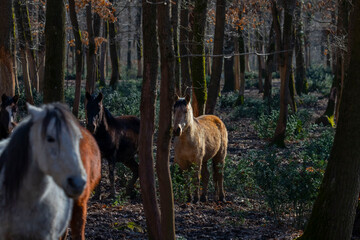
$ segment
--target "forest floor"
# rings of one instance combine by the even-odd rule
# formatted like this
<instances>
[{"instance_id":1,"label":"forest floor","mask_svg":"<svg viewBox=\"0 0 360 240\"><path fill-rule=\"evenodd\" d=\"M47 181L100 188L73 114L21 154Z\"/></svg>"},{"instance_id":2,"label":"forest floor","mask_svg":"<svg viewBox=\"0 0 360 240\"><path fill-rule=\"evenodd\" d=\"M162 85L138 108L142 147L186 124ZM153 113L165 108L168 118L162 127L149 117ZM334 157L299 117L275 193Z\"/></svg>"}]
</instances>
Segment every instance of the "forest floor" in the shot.
<instances>
[{"instance_id":1,"label":"forest floor","mask_svg":"<svg viewBox=\"0 0 360 240\"><path fill-rule=\"evenodd\" d=\"M208 203L188 204L175 202L176 231L177 239L273 239L293 239L299 236L302 232L302 230L294 228L291 221L285 219L276 219L263 201L249 197L238 196L238 194L226 191L226 197L228 202L225 204L219 204L213 201L212 192L210 195ZM146 228L146 221L139 193L135 201L117 199L116 201L107 198L109 184L107 179L107 171L103 170L103 185L107 187L102 189L102 200L97 200L91 199L89 203L86 231L86 239L98 239L111 240L122 239L147 239ZM228 159L232 159L231 156L236 156L240 157L251 149L261 149L269 143L257 137L253 124L255 119L248 118L234 119L229 117L231 109L217 109L217 113L228 127L229 134ZM313 119L322 113L326 105L326 98L322 98L317 104L315 108L311 109ZM245 98L261 98L263 94L259 94L257 89L246 90Z\"/></svg>"}]
</instances>

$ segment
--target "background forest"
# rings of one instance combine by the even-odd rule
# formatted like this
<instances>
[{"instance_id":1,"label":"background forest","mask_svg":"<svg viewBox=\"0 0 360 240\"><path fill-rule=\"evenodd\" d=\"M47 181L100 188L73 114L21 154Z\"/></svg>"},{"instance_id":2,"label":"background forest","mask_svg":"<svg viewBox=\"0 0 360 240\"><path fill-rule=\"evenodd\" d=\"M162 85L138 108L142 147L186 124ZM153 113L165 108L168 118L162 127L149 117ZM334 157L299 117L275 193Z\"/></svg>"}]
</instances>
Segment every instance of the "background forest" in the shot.
<instances>
[{"instance_id":1,"label":"background forest","mask_svg":"<svg viewBox=\"0 0 360 240\"><path fill-rule=\"evenodd\" d=\"M101 200L91 199L86 229L87 239L251 239L292 239L302 235L308 221L329 160L339 116L344 83L346 82L351 52L348 47L350 12L358 6L347 0L171 0L70 0L66 1L48 0L0 0L0 94L20 95L18 121L26 115L25 101L38 105L54 101L64 101L69 105L73 113L85 125L85 92L94 93L103 92L103 103L113 115L135 115L141 118L139 159L140 165L140 180L136 184L136 198L131 200L125 194L125 183L131 176L130 172L122 163L117 166L117 195L115 199L108 198L108 172L103 168L103 195ZM172 114L175 94L182 96L190 93L195 116L214 114L223 119L229 134L229 144L224 173L224 181L227 203L221 204L211 200L207 203L191 204L186 202L186 179L177 165L173 164L172 137ZM215 190L210 183L210 194Z\"/></svg>"}]
</instances>

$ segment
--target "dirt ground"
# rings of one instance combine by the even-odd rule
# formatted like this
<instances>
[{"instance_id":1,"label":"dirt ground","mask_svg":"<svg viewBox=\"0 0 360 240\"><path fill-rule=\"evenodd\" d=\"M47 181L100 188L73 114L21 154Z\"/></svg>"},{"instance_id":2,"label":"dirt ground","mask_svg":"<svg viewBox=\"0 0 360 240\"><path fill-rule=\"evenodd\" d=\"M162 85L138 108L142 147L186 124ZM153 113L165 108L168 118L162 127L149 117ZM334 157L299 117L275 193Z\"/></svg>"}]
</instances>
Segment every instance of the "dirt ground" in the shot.
<instances>
[{"instance_id":1,"label":"dirt ground","mask_svg":"<svg viewBox=\"0 0 360 240\"><path fill-rule=\"evenodd\" d=\"M262 239L293 239L301 234L301 230L295 229L286 221L276 221L270 214L264 203L258 200L240 197L231 192L227 192L227 199L228 203L220 205L212 201L211 194L208 203L188 204L183 204L175 202L176 232L178 239ZM113 200L106 198L107 193L107 189L103 189L103 200L90 200L88 214L86 229L86 239L106 240L125 239L147 239L146 228L146 220L144 214L140 196L134 201L118 201L116 205ZM233 121L229 118L229 110L218 110L218 114L223 120L227 126L232 126L229 132L229 140L228 155L236 155L240 156L249 150L263 147L266 143L258 138L252 125L254 119L248 119L244 118ZM326 99L324 99L314 111L314 117L321 114L325 106ZM246 97L261 97L255 89L246 91ZM108 186L107 179L107 171L103 170L105 185Z\"/></svg>"}]
</instances>

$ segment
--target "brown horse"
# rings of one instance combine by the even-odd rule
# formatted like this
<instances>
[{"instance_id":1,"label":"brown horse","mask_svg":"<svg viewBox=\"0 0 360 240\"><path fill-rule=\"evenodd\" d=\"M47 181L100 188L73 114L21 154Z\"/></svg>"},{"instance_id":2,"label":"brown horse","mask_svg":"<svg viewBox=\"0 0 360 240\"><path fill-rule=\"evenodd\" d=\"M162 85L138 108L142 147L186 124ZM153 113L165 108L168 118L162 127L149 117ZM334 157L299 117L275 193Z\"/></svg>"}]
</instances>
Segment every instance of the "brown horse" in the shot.
<instances>
[{"instance_id":1,"label":"brown horse","mask_svg":"<svg viewBox=\"0 0 360 240\"><path fill-rule=\"evenodd\" d=\"M8 137L11 132L15 126L16 125L14 121L16 117L17 109L18 109L17 104L19 98L17 94L13 97L8 96L4 93L1 98L0 119L0 140Z\"/></svg>"},{"instance_id":2,"label":"brown horse","mask_svg":"<svg viewBox=\"0 0 360 240\"><path fill-rule=\"evenodd\" d=\"M87 174L87 183L83 192L74 202L72 216L70 224L72 238L73 240L78 239L85 240L85 228L87 213L87 204L89 199L92 192L101 180L101 158L100 151L95 139L89 131L82 127L80 127L82 138L80 141L80 153L82 162L84 167ZM66 239L66 235L65 237L62 239Z\"/></svg>"},{"instance_id":3,"label":"brown horse","mask_svg":"<svg viewBox=\"0 0 360 240\"><path fill-rule=\"evenodd\" d=\"M216 194L219 201L225 201L225 196L223 186L223 170L225 162L225 158L227 153L228 135L225 125L217 116L211 115L205 115L195 118L193 115L193 111L190 103L190 97L188 94L185 98L179 98L178 96L174 106L174 127L173 127L175 139L174 140L174 151L175 153L174 160L179 166L181 170L187 170L194 166L195 168L195 174L194 181L196 189L195 190L193 202L196 203L199 198L200 177L202 181L203 188L200 200L206 203L207 199L207 195L209 176L207 165L208 160L212 159L213 171L213 176Z\"/></svg>"},{"instance_id":4,"label":"brown horse","mask_svg":"<svg viewBox=\"0 0 360 240\"><path fill-rule=\"evenodd\" d=\"M115 181L114 177L115 165L116 162L121 162L131 170L133 175L126 188L126 194L133 198L135 197L134 186L138 177L138 164L134 158L138 151L138 143L140 123L139 117L131 116L122 116L114 117L103 105L103 96L101 92L97 96L91 95L87 92L86 94L87 102L86 108L87 118L87 128L94 136L99 146L103 158L107 159L109 166L109 177L111 186L110 195L113 199L115 195Z\"/></svg>"}]
</instances>

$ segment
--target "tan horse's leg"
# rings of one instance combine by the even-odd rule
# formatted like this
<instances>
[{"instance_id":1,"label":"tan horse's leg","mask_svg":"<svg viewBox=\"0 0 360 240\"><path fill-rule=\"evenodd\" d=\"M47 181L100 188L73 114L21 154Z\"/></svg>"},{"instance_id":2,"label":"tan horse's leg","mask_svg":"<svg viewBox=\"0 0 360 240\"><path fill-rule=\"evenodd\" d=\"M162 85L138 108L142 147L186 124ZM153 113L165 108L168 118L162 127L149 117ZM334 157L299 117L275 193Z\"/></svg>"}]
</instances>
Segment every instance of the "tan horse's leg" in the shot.
<instances>
[{"instance_id":1,"label":"tan horse's leg","mask_svg":"<svg viewBox=\"0 0 360 240\"><path fill-rule=\"evenodd\" d=\"M199 200L199 192L200 186L201 170L201 166L196 165L194 166L194 170L193 183L195 188L194 192L193 203L197 203Z\"/></svg>"},{"instance_id":2,"label":"tan horse's leg","mask_svg":"<svg viewBox=\"0 0 360 240\"><path fill-rule=\"evenodd\" d=\"M210 176L207 165L207 161L203 161L201 171L202 190L202 194L200 200L200 201L205 202L207 202L207 194L208 190L209 174Z\"/></svg>"},{"instance_id":3,"label":"tan horse's leg","mask_svg":"<svg viewBox=\"0 0 360 240\"><path fill-rule=\"evenodd\" d=\"M225 196L223 184L223 175L225 159L226 154L222 151L220 151L213 159L213 174L215 189L215 191L219 201L225 202Z\"/></svg>"}]
</instances>

